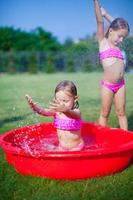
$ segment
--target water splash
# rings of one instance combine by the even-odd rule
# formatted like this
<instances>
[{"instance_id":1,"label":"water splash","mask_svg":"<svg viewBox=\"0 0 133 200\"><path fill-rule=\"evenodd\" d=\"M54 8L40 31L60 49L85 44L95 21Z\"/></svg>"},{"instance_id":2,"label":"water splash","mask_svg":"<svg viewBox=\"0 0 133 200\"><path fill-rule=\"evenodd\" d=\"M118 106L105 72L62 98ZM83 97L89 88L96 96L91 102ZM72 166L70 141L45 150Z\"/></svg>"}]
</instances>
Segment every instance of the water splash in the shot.
<instances>
[{"instance_id":1,"label":"water splash","mask_svg":"<svg viewBox=\"0 0 133 200\"><path fill-rule=\"evenodd\" d=\"M53 133L49 134L48 133L48 137L44 132L44 134L40 134L39 130L37 131L36 132L37 128L32 128L28 131L24 132L24 131L19 134L15 134L14 137L14 145L18 147L31 156L37 158L41 156L44 152L59 151L58 148L57 138L56 134L54 137ZM56 145L55 143L56 140Z\"/></svg>"}]
</instances>

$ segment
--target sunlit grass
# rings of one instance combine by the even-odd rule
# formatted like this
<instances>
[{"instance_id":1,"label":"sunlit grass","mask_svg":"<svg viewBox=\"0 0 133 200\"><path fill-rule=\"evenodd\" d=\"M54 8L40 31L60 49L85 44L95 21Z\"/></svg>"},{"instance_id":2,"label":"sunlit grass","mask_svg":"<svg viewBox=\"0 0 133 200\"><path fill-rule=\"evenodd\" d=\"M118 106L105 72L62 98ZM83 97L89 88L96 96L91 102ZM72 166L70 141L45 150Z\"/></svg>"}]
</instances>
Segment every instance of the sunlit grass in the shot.
<instances>
[{"instance_id":1,"label":"sunlit grass","mask_svg":"<svg viewBox=\"0 0 133 200\"><path fill-rule=\"evenodd\" d=\"M71 74L52 74L51 75L45 74L32 75L24 74L18 75L0 75L0 134L12 129L29 124L40 123L48 121L52 121L52 118L44 117L37 115L35 115L29 107L24 97L26 94L30 94L34 100L38 102L43 106L48 106L49 102L53 97L56 84L62 80L66 79L73 80L77 86L79 97L79 102L82 113L83 119L89 121L97 121L100 113L100 92L99 81L103 75L99 73L75 73ZM66 200L93 200L129 200L133 195L133 166L131 165L125 170L122 172L112 176L97 178L97 179L78 181L63 181L49 180L42 178L23 176L17 173L12 166L8 165L4 154L0 148L0 200ZM127 90L127 113L129 125L129 129L133 131L133 105L132 84L133 74L126 74ZM113 108L109 120L109 126L118 127L118 122Z\"/></svg>"}]
</instances>

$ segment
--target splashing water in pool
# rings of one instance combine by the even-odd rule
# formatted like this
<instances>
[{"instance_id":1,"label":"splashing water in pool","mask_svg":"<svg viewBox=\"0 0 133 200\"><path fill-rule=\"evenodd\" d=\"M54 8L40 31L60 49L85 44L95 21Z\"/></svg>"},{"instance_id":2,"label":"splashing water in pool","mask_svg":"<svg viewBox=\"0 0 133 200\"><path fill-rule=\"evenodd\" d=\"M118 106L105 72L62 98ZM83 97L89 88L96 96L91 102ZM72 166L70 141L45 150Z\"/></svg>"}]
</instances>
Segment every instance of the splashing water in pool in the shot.
<instances>
[{"instance_id":1,"label":"splashing water in pool","mask_svg":"<svg viewBox=\"0 0 133 200\"><path fill-rule=\"evenodd\" d=\"M31 156L34 157L38 158L41 157L41 153L44 152L56 152L61 151L63 152L67 150L61 150L58 144L58 139L57 135L52 133L52 132L47 135L46 133L40 135L39 132L39 127L37 132L36 133L36 129L32 128L28 133L28 130L25 134L25 132L20 132L22 133L14 136L14 141L13 141L16 146L23 150ZM94 137L83 136L85 137L83 137L85 144L83 151L86 150L91 150L105 148L108 144L105 142L101 144L96 143L96 141Z\"/></svg>"},{"instance_id":2,"label":"splashing water in pool","mask_svg":"<svg viewBox=\"0 0 133 200\"><path fill-rule=\"evenodd\" d=\"M36 130L35 131L33 127L29 132L21 132L21 134L17 135L17 133L14 137L14 142L13 140L14 145L25 151L25 152L34 157L40 157L41 155L41 153L39 152L50 151L48 152L55 151L59 151L58 145L57 136L52 134L52 133L48 135L48 138L44 132L44 135L40 135L38 131L37 133ZM56 145L55 143L56 140Z\"/></svg>"}]
</instances>

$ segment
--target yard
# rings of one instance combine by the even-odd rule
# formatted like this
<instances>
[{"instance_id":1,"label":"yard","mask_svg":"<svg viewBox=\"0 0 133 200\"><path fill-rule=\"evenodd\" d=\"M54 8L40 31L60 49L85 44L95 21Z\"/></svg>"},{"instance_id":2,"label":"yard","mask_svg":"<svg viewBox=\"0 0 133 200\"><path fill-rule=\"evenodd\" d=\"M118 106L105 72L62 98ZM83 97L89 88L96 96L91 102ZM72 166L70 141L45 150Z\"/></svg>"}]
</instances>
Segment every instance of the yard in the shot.
<instances>
[{"instance_id":1,"label":"yard","mask_svg":"<svg viewBox=\"0 0 133 200\"><path fill-rule=\"evenodd\" d=\"M24 97L27 94L31 95L35 101L39 102L43 106L48 106L49 102L53 97L56 84L62 80L67 79L74 81L76 84L78 89L79 101L83 119L87 121L97 121L100 113L100 88L99 84L102 74L100 73L58 73L56 74L40 74L36 75L22 74L11 75L3 74L0 75L0 134L15 128L31 124L43 123L45 122L52 121L52 118L44 117L34 114L28 105ZM72 200L130 200L133 195L133 164L132 164L122 172L111 176L102 177L98 178L79 181L67 181L51 180L37 177L23 176L16 172L14 168L8 164L1 148L0 150L0 200ZM126 74L127 100L126 108L129 126L129 130L133 131L133 93L132 84L133 74ZM118 127L118 122L113 108L110 115L109 122L108 122L111 127Z\"/></svg>"}]
</instances>

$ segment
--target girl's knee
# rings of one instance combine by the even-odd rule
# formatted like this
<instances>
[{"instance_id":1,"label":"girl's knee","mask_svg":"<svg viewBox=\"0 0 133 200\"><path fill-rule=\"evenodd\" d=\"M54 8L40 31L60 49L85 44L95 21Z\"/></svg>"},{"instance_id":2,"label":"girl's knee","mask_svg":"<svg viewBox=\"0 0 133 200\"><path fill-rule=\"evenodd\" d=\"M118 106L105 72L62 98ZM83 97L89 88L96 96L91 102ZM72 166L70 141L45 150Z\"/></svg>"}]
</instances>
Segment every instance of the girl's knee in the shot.
<instances>
[{"instance_id":1,"label":"girl's knee","mask_svg":"<svg viewBox=\"0 0 133 200\"><path fill-rule=\"evenodd\" d=\"M116 114L118 117L122 117L125 116L125 110L123 109L116 109Z\"/></svg>"},{"instance_id":2,"label":"girl's knee","mask_svg":"<svg viewBox=\"0 0 133 200\"><path fill-rule=\"evenodd\" d=\"M108 118L109 114L110 111L107 109L103 109L101 112L101 116L105 118Z\"/></svg>"}]
</instances>

